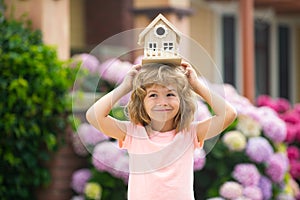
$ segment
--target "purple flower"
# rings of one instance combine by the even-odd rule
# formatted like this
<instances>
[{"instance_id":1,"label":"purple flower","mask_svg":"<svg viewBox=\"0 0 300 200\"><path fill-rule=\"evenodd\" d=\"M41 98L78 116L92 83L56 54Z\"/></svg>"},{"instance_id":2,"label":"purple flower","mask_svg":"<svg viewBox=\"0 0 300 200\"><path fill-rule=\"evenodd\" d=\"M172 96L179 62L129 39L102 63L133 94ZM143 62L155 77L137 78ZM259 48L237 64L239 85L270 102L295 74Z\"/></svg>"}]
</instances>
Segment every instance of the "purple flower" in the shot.
<instances>
[{"instance_id":1,"label":"purple flower","mask_svg":"<svg viewBox=\"0 0 300 200\"><path fill-rule=\"evenodd\" d=\"M225 183L220 187L220 191L219 192L222 197L229 199L235 199L242 196L243 188L240 184L232 181L230 181Z\"/></svg>"},{"instance_id":2,"label":"purple flower","mask_svg":"<svg viewBox=\"0 0 300 200\"><path fill-rule=\"evenodd\" d=\"M291 194L286 193L282 193L277 196L277 200L295 200L294 196Z\"/></svg>"},{"instance_id":3,"label":"purple flower","mask_svg":"<svg viewBox=\"0 0 300 200\"><path fill-rule=\"evenodd\" d=\"M260 163L266 161L267 161L274 152L272 147L268 141L265 138L261 137L253 137L248 140L248 143L246 149L246 153L253 162Z\"/></svg>"},{"instance_id":4,"label":"purple flower","mask_svg":"<svg viewBox=\"0 0 300 200\"><path fill-rule=\"evenodd\" d=\"M91 145L93 146L100 142L108 139L108 136L105 135L97 129L95 128L91 125L87 123L82 123L78 128L77 132L84 145Z\"/></svg>"},{"instance_id":5,"label":"purple flower","mask_svg":"<svg viewBox=\"0 0 300 200\"><path fill-rule=\"evenodd\" d=\"M100 65L100 69L99 71L100 75L103 79L108 81L112 83L118 83L122 82L122 81L132 66L132 64L128 62L123 62L118 59L109 59Z\"/></svg>"},{"instance_id":6,"label":"purple flower","mask_svg":"<svg viewBox=\"0 0 300 200\"><path fill-rule=\"evenodd\" d=\"M100 171L106 171L112 174L113 174L117 171L124 169L124 171L128 169L124 164L120 165L120 163L118 163L122 156L126 156L124 152L116 146L118 145L108 141L107 142L103 142L96 145L93 154L92 162L95 168ZM125 162L124 160L121 162Z\"/></svg>"},{"instance_id":7,"label":"purple flower","mask_svg":"<svg viewBox=\"0 0 300 200\"><path fill-rule=\"evenodd\" d=\"M254 186L258 185L260 179L260 175L255 165L253 164L247 164L243 163L235 166L233 173L233 177L240 183L244 186Z\"/></svg>"},{"instance_id":8,"label":"purple flower","mask_svg":"<svg viewBox=\"0 0 300 200\"><path fill-rule=\"evenodd\" d=\"M70 65L72 66L76 66L80 61L81 63L81 67L88 70L90 73L94 73L97 72L100 64L99 60L94 56L90 54L84 53L82 54L76 55L73 57L74 61L75 62Z\"/></svg>"},{"instance_id":9,"label":"purple flower","mask_svg":"<svg viewBox=\"0 0 300 200\"><path fill-rule=\"evenodd\" d=\"M114 166L114 167L111 172L114 176L123 180L126 185L128 183L129 173L129 159L128 155L124 153L125 154L121 154Z\"/></svg>"},{"instance_id":10,"label":"purple flower","mask_svg":"<svg viewBox=\"0 0 300 200\"><path fill-rule=\"evenodd\" d=\"M286 127L285 123L280 119L275 111L267 107L261 107L258 109L259 121L263 129L265 136L275 142L283 142L285 139L287 134Z\"/></svg>"},{"instance_id":11,"label":"purple flower","mask_svg":"<svg viewBox=\"0 0 300 200\"><path fill-rule=\"evenodd\" d=\"M87 182L90 178L91 177L91 173L89 169L82 169L75 171L72 176L71 185L72 189L79 194L82 194L84 190L84 188Z\"/></svg>"},{"instance_id":12,"label":"purple flower","mask_svg":"<svg viewBox=\"0 0 300 200\"><path fill-rule=\"evenodd\" d=\"M288 160L287 156L282 153L277 153L272 155L267 163L266 174L270 177L273 182L280 183L283 179L286 172L288 168Z\"/></svg>"},{"instance_id":13,"label":"purple flower","mask_svg":"<svg viewBox=\"0 0 300 200\"><path fill-rule=\"evenodd\" d=\"M257 186L248 186L244 188L243 191L243 195L248 198L252 200L263 200L263 195L261 189Z\"/></svg>"},{"instance_id":14,"label":"purple flower","mask_svg":"<svg viewBox=\"0 0 300 200\"><path fill-rule=\"evenodd\" d=\"M73 149L76 154L80 156L87 156L89 152L87 150L83 144L78 134L74 133L72 135L72 143Z\"/></svg>"},{"instance_id":15,"label":"purple flower","mask_svg":"<svg viewBox=\"0 0 300 200\"><path fill-rule=\"evenodd\" d=\"M84 200L85 199L83 195L78 195L80 196L74 196L70 199L73 200Z\"/></svg>"},{"instance_id":16,"label":"purple flower","mask_svg":"<svg viewBox=\"0 0 300 200\"><path fill-rule=\"evenodd\" d=\"M272 195L272 183L270 179L264 176L261 176L259 183L259 185L258 185L260 188L262 192L263 198L264 200L268 200L271 199Z\"/></svg>"},{"instance_id":17,"label":"purple flower","mask_svg":"<svg viewBox=\"0 0 300 200\"><path fill-rule=\"evenodd\" d=\"M200 170L204 167L206 160L205 155L205 151L203 149L197 148L196 148L194 152L194 170Z\"/></svg>"}]
</instances>

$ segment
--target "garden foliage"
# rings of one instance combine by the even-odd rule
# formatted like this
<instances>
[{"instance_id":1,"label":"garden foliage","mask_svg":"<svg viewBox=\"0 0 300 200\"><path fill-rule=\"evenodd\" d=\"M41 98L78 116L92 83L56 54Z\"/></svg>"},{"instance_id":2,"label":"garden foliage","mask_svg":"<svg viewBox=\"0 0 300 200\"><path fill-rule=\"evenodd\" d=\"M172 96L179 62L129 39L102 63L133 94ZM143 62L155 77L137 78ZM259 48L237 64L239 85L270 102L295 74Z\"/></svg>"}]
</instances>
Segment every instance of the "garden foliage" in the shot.
<instances>
[{"instance_id":1,"label":"garden foliage","mask_svg":"<svg viewBox=\"0 0 300 200\"><path fill-rule=\"evenodd\" d=\"M67 63L59 60L55 49L43 44L41 32L31 30L28 22L11 19L6 19L0 12L0 70L0 94L1 98L0 105L0 116L1 120L0 127L1 136L0 145L0 155L1 159L0 176L0 197L4 199L34 199L34 190L38 187L49 183L51 177L45 165L45 161L49 160L51 152L56 149L59 143L58 134L64 132L69 123L68 116L71 110L71 100L68 96L69 90L74 82L75 74L75 70L65 66Z\"/></svg>"}]
</instances>

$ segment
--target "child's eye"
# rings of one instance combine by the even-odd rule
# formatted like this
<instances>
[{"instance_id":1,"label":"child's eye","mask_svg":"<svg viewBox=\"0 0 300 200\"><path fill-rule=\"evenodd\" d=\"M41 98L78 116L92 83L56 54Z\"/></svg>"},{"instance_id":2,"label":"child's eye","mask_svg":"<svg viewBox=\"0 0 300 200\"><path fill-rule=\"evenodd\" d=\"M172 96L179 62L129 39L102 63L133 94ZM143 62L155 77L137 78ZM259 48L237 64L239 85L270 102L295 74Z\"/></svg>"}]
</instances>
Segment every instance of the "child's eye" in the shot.
<instances>
[{"instance_id":1,"label":"child's eye","mask_svg":"<svg viewBox=\"0 0 300 200\"><path fill-rule=\"evenodd\" d=\"M156 94L152 93L154 94L149 94L149 97L156 97L158 95Z\"/></svg>"},{"instance_id":2,"label":"child's eye","mask_svg":"<svg viewBox=\"0 0 300 200\"><path fill-rule=\"evenodd\" d=\"M176 96L176 95L172 93L168 93L167 96Z\"/></svg>"}]
</instances>

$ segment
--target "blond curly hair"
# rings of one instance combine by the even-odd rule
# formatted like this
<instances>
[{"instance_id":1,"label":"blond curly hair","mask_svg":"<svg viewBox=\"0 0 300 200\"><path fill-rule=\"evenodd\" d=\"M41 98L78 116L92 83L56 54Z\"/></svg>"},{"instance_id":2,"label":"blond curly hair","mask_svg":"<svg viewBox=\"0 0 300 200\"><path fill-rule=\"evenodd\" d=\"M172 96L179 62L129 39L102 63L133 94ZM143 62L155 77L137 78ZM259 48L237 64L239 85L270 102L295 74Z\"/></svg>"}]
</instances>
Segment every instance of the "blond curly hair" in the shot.
<instances>
[{"instance_id":1,"label":"blond curly hair","mask_svg":"<svg viewBox=\"0 0 300 200\"><path fill-rule=\"evenodd\" d=\"M171 85L176 87L179 96L180 102L180 108L174 120L174 128L178 131L188 128L194 119L194 114L196 109L195 98L194 92L193 92L185 75L184 75L182 67L170 65L156 63L154 64L147 64L143 65L140 71L135 78L133 82L133 89L130 100L126 107L127 113L130 119L133 123L145 126L150 124L151 120L149 116L144 108L144 99L146 95L146 88L150 87L155 84L166 86Z\"/></svg>"}]
</instances>

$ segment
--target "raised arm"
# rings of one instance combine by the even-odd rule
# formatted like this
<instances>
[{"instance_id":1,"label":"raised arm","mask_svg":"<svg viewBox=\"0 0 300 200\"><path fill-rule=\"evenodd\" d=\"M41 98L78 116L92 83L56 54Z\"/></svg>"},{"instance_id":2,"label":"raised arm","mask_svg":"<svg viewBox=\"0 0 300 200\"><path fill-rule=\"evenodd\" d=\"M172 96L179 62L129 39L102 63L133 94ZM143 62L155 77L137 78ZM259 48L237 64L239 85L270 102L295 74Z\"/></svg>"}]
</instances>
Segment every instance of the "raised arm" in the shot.
<instances>
[{"instance_id":1,"label":"raised arm","mask_svg":"<svg viewBox=\"0 0 300 200\"><path fill-rule=\"evenodd\" d=\"M206 86L199 80L195 71L189 63L183 62L182 65L185 70L185 73L194 92L201 96L210 106L214 112L214 116L206 120L199 122L197 126L197 135L199 140L205 140L213 137L219 134L225 129L233 122L236 117L236 110L223 98L210 89Z\"/></svg>"},{"instance_id":2,"label":"raised arm","mask_svg":"<svg viewBox=\"0 0 300 200\"><path fill-rule=\"evenodd\" d=\"M89 108L86 114L86 117L89 123L101 131L108 136L119 140L123 140L126 134L126 130L125 123L110 116L109 115L110 111L119 99L128 93L132 90L132 83L133 79L140 69L142 65L134 65L130 71L129 71L124 80L120 85L113 90L102 97Z\"/></svg>"}]
</instances>

